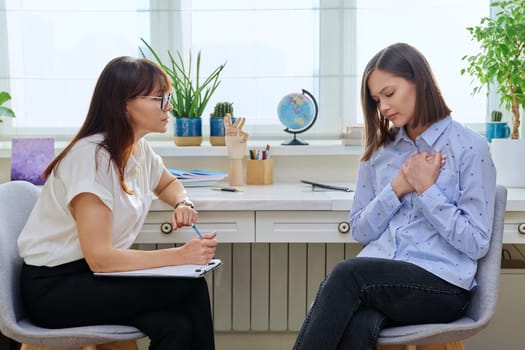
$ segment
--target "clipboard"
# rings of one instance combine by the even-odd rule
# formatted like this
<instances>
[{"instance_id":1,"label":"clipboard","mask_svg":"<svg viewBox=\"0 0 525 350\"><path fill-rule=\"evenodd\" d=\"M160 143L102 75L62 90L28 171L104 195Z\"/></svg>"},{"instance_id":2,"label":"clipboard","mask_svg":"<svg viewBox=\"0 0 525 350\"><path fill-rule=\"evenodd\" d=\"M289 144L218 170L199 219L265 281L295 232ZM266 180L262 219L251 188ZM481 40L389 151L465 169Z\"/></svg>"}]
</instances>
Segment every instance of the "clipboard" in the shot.
<instances>
[{"instance_id":1,"label":"clipboard","mask_svg":"<svg viewBox=\"0 0 525 350\"><path fill-rule=\"evenodd\" d=\"M214 270L223 264L220 259L213 259L206 265L195 265L189 264L185 265L167 266L155 268L118 272L95 272L94 275L101 277L136 277L145 278L151 277L159 278L157 277L172 278L197 278L204 277L209 272Z\"/></svg>"},{"instance_id":2,"label":"clipboard","mask_svg":"<svg viewBox=\"0 0 525 350\"><path fill-rule=\"evenodd\" d=\"M347 192L354 192L350 187L338 186L326 184L310 181L305 180L301 180L301 183L303 183L311 185L313 191L317 189L317 188L327 190L333 190Z\"/></svg>"}]
</instances>

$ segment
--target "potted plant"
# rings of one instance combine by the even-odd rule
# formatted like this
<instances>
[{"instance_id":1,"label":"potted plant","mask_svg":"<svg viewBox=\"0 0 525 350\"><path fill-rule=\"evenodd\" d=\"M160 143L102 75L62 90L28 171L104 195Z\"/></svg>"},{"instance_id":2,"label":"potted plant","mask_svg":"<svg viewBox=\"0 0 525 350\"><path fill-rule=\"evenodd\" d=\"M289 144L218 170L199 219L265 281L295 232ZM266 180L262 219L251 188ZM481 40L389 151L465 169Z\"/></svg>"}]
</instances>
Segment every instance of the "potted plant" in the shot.
<instances>
[{"instance_id":1,"label":"potted plant","mask_svg":"<svg viewBox=\"0 0 525 350\"><path fill-rule=\"evenodd\" d=\"M502 120L502 112L497 110L493 110L491 113L491 121L494 122L501 122Z\"/></svg>"},{"instance_id":2,"label":"potted plant","mask_svg":"<svg viewBox=\"0 0 525 350\"><path fill-rule=\"evenodd\" d=\"M515 169L505 169L505 165L520 164L522 155L525 151L525 140L519 139L520 125L520 108L525 107L525 70L522 65L525 60L525 0L510 0L494 2L490 5L496 7L498 11L493 18L482 17L479 25L467 28L472 38L480 44L480 50L477 54L464 56L462 59L467 62L467 67L461 70L461 74L467 73L475 78L479 84L474 87L473 93L478 93L484 85L489 89L495 85L500 101L500 105L512 113L511 140L499 139L494 139L491 145L491 150L494 162L498 170L498 182L509 187L525 187L525 177L522 172ZM516 160L512 158L515 153Z\"/></svg>"},{"instance_id":3,"label":"potted plant","mask_svg":"<svg viewBox=\"0 0 525 350\"><path fill-rule=\"evenodd\" d=\"M461 69L461 74L468 73L479 80L480 85L474 87L473 93L478 93L483 85L490 89L490 84L495 84L500 98L500 104L512 112L512 126L511 139L519 139L520 113L520 106L525 106L525 71L522 66L525 58L525 0L507 0L509 1L494 2L490 5L501 8L494 18L482 18L479 26L466 28L474 40L480 43L481 49L479 53L469 56L464 56L462 59L468 62L467 68Z\"/></svg>"},{"instance_id":4,"label":"potted plant","mask_svg":"<svg viewBox=\"0 0 525 350\"><path fill-rule=\"evenodd\" d=\"M485 134L486 138L488 142L492 142L493 139L505 139L509 137L510 133L510 129L507 124L507 122L502 121L503 112L496 110L491 111L491 120L486 123Z\"/></svg>"},{"instance_id":5,"label":"potted plant","mask_svg":"<svg viewBox=\"0 0 525 350\"><path fill-rule=\"evenodd\" d=\"M225 146L225 138L224 117L229 114L232 118L232 122L236 121L233 117L233 102L218 102L215 106L213 111L210 115L210 144L214 146Z\"/></svg>"},{"instance_id":6,"label":"potted plant","mask_svg":"<svg viewBox=\"0 0 525 350\"><path fill-rule=\"evenodd\" d=\"M216 68L204 79L201 78L201 52L197 54L195 63L192 62L192 55L190 51L188 64L185 64L181 54L178 51L176 57L168 50L169 63L165 64L155 50L143 39L141 39L158 64L164 69L171 79L173 90L173 95L171 101L173 108L171 112L175 119L175 143L179 146L191 146L200 145L202 141L202 116L207 105L212 95L220 84L219 76L224 68L226 63L220 65ZM139 47L142 56L146 57L145 52Z\"/></svg>"},{"instance_id":7,"label":"potted plant","mask_svg":"<svg viewBox=\"0 0 525 350\"><path fill-rule=\"evenodd\" d=\"M12 99L9 93L5 91L0 91L0 117L11 117L15 117L15 114L12 109L5 106L3 106L3 104ZM0 123L4 121L0 118Z\"/></svg>"}]
</instances>

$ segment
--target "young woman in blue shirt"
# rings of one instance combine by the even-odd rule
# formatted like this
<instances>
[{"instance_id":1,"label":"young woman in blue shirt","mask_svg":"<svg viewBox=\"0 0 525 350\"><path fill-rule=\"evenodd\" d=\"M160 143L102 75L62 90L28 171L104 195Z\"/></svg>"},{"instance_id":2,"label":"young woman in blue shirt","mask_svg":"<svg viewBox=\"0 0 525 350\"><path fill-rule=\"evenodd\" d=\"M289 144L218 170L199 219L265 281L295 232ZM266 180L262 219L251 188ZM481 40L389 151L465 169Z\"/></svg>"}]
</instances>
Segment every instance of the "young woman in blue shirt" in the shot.
<instances>
[{"instance_id":1,"label":"young woman in blue shirt","mask_svg":"<svg viewBox=\"0 0 525 350\"><path fill-rule=\"evenodd\" d=\"M486 254L489 247L496 182L496 173L486 142L481 136L451 119L451 111L444 100L428 62L416 48L404 43L398 43L389 46L377 53L366 66L362 79L361 94L366 130L366 143L356 182L356 189L350 219L352 236L365 247L356 257L340 262L322 283L295 343L295 350L352 349L375 349L380 331L386 326L454 321L463 315L469 304L471 291L476 287L475 277L478 260Z\"/></svg>"}]
</instances>

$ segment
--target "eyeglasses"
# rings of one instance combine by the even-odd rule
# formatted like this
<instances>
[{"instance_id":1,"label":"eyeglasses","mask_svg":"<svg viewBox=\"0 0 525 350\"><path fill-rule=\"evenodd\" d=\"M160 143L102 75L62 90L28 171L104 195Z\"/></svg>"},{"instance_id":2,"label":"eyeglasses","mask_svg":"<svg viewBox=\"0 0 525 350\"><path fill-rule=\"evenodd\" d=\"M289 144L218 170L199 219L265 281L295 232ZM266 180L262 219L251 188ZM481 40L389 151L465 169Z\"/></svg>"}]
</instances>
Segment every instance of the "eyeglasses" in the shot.
<instances>
[{"instance_id":1,"label":"eyeglasses","mask_svg":"<svg viewBox=\"0 0 525 350\"><path fill-rule=\"evenodd\" d=\"M170 92L162 96L137 96L137 97L154 99L156 100L160 100L161 108L162 111L164 111L168 108L168 104L170 103L172 95L172 92Z\"/></svg>"}]
</instances>

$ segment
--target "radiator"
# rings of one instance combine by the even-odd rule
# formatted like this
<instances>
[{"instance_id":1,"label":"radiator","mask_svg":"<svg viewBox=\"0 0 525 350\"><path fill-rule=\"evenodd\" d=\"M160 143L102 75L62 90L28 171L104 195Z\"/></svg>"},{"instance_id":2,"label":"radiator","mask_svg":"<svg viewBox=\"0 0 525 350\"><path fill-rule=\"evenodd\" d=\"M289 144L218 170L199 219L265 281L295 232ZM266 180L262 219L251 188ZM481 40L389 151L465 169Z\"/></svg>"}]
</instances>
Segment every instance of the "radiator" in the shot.
<instances>
[{"instance_id":1,"label":"radiator","mask_svg":"<svg viewBox=\"0 0 525 350\"><path fill-rule=\"evenodd\" d=\"M223 266L206 276L210 292L215 330L225 332L276 331L298 331L303 322L308 308L316 294L320 283L338 261L354 256L361 249L360 245L353 243L346 244L336 243L220 243L215 256L223 261ZM141 244L139 249L151 249L162 248L168 245L147 245Z\"/></svg>"}]
</instances>

